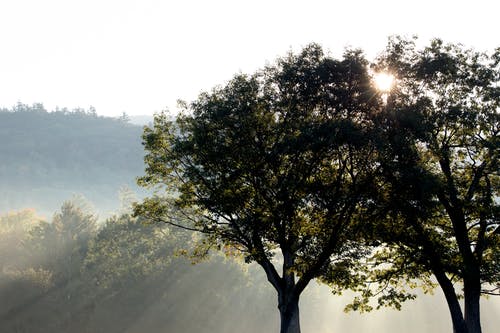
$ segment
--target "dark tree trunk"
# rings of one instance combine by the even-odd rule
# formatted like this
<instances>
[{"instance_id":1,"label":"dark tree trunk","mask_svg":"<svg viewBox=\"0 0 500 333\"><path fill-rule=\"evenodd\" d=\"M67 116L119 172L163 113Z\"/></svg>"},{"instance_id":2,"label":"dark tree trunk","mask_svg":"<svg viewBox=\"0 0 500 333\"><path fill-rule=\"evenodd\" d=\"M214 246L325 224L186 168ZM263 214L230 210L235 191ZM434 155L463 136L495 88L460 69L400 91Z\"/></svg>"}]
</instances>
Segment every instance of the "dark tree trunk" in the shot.
<instances>
[{"instance_id":1,"label":"dark tree trunk","mask_svg":"<svg viewBox=\"0 0 500 333\"><path fill-rule=\"evenodd\" d=\"M279 303L278 307L280 312L280 333L301 333L300 327L298 297L288 297L292 295L279 295Z\"/></svg>"},{"instance_id":2,"label":"dark tree trunk","mask_svg":"<svg viewBox=\"0 0 500 333\"><path fill-rule=\"evenodd\" d=\"M305 281L301 278L299 287L295 284L295 275L291 269L293 262L293 256L288 251L283 251L283 277L280 277L272 263L264 256L260 257L258 262L263 268L267 276L268 280L278 293L278 308L280 312L280 333L300 333L299 308L298 304L300 295L310 280L310 278Z\"/></svg>"},{"instance_id":3,"label":"dark tree trunk","mask_svg":"<svg viewBox=\"0 0 500 333\"><path fill-rule=\"evenodd\" d=\"M463 259L464 307L464 320L467 333L481 333L480 314L481 278L480 277L480 262L476 257L471 247L471 242L462 203L457 197L457 192L450 173L450 164L448 160L440 160L441 166L448 180L451 197L449 202L443 194L439 199L444 206L451 220L461 258ZM482 257L481 248L485 245L480 241L475 249L479 251L479 257ZM484 225L483 235L486 229Z\"/></svg>"},{"instance_id":4,"label":"dark tree trunk","mask_svg":"<svg viewBox=\"0 0 500 333\"><path fill-rule=\"evenodd\" d=\"M451 317L453 326L453 333L469 333L465 322L460 304L454 288L452 283L443 271L434 271L434 275L435 275L445 296L447 302Z\"/></svg>"},{"instance_id":5,"label":"dark tree trunk","mask_svg":"<svg viewBox=\"0 0 500 333\"><path fill-rule=\"evenodd\" d=\"M300 333L299 308L298 304L300 292L297 288L295 280L295 275L292 269L294 261L294 257L290 251L283 250L283 274L282 287L278 292L278 306L280 313L280 333Z\"/></svg>"},{"instance_id":6,"label":"dark tree trunk","mask_svg":"<svg viewBox=\"0 0 500 333\"><path fill-rule=\"evenodd\" d=\"M464 279L464 304L465 320L468 331L468 333L481 333L480 314L480 305L481 287L480 280L478 274L476 276L470 279Z\"/></svg>"}]
</instances>

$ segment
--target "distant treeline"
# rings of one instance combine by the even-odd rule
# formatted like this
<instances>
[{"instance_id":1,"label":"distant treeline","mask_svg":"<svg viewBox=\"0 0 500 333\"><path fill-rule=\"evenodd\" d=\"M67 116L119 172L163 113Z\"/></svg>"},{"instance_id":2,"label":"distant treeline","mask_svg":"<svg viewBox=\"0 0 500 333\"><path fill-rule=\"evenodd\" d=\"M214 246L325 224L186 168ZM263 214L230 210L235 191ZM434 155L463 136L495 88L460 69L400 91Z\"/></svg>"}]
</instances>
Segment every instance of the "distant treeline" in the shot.
<instances>
[{"instance_id":1,"label":"distant treeline","mask_svg":"<svg viewBox=\"0 0 500 333\"><path fill-rule=\"evenodd\" d=\"M141 143L142 127L130 124L126 115L116 118L98 116L94 108L69 110L65 108L57 108L50 113L40 104L26 105L20 103L10 109L0 109L0 155L2 159L0 166L0 212L10 209L17 209L34 206L38 211L51 214L62 201L74 194L82 194L95 204L97 209L102 212L116 208L118 201L117 193L119 188L125 185L134 188L135 178L143 172L143 151Z\"/></svg>"}]
</instances>

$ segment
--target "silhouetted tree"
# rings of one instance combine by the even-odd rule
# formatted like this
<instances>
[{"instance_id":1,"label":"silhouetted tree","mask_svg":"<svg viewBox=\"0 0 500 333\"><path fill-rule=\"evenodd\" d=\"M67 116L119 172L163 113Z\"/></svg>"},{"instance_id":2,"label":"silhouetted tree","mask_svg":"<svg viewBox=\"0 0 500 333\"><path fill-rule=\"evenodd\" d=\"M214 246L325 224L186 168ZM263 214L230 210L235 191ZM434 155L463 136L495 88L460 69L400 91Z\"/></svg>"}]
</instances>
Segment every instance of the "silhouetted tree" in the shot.
<instances>
[{"instance_id":1,"label":"silhouetted tree","mask_svg":"<svg viewBox=\"0 0 500 333\"><path fill-rule=\"evenodd\" d=\"M444 292L450 311L455 332L481 333L479 301L481 294L497 294L500 282L500 236L493 231L499 226L499 166L500 128L499 124L500 90L500 49L489 55L434 40L429 47L417 51L413 41L394 37L376 64L377 69L391 72L396 77L396 83L379 118L379 128L381 135L380 163L382 171L378 201L381 205L377 234L383 245L389 245L374 256L383 269L374 271L374 279L388 281L397 287L399 278L416 279L431 284L430 275L434 276ZM380 303L389 301L399 294L394 287ZM464 296L464 313L460 306L459 297ZM463 293L455 290L454 283L463 288ZM366 292L365 296L375 294L374 290ZM393 264L387 269L387 263Z\"/></svg>"},{"instance_id":2,"label":"silhouetted tree","mask_svg":"<svg viewBox=\"0 0 500 333\"><path fill-rule=\"evenodd\" d=\"M369 191L374 165L371 160L374 152L370 143L369 114L380 107L380 99L373 98L376 93L372 87L366 61L358 51L348 51L340 61L326 56L318 45L310 45L297 55L291 54L253 75L238 75L224 86L203 94L190 105L184 105L185 111L173 124L166 114L157 115L153 126L145 129L143 138L146 151L146 175L140 179L140 184L171 190L174 202L173 208L170 200L160 197L149 198L136 208L137 215L199 231L206 235L198 254L203 255L212 247L231 247L245 254L247 262L256 261L265 272L268 280L277 291L282 333L300 332L298 301L301 294L311 280L329 272L331 283L347 287L360 282L350 274L357 258L365 253L357 239L363 215L361 208L366 202L364 193ZM181 211L190 223L177 222Z\"/></svg>"}]
</instances>

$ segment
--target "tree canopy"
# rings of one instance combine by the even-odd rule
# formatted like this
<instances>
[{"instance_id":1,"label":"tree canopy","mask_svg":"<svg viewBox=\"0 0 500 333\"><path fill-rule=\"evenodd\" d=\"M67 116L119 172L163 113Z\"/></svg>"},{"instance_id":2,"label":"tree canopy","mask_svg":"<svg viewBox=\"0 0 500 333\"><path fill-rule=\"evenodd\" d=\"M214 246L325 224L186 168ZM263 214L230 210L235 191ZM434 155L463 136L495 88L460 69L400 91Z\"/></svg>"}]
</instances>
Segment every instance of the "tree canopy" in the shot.
<instances>
[{"instance_id":1,"label":"tree canopy","mask_svg":"<svg viewBox=\"0 0 500 333\"><path fill-rule=\"evenodd\" d=\"M172 202L160 196L148 199L136 208L136 214L175 225L175 210L191 209L189 228L206 234L205 244L235 248L244 254L248 262L255 261L263 268L269 281L277 291L282 323L281 332L299 332L298 297L310 281L329 272L334 284L349 286L358 282L350 273L354 261L365 252L356 237L363 223L363 207L369 204L367 199L376 166L370 162L375 150L371 140L370 114L379 108L381 103L371 82L366 60L359 51L347 51L340 61L327 56L318 45L310 45L298 54L290 54L252 75L238 75L225 85L203 94L191 104L184 104L184 113L173 123L166 114L157 115L153 126L144 130L146 173L140 180L140 184L172 190L175 209L168 206Z\"/></svg>"},{"instance_id":2,"label":"tree canopy","mask_svg":"<svg viewBox=\"0 0 500 333\"><path fill-rule=\"evenodd\" d=\"M184 112L174 123L164 114L158 115L153 126L146 129L143 137L146 150L146 175L140 179L141 184L170 191L170 199L159 196L145 200L135 211L153 220L176 224L176 214L182 211L191 223L176 225L205 233L205 246L232 247L242 251L248 261L256 261L264 270L277 292L283 332L299 332L297 299L311 279L318 278L340 289L354 288L362 291L362 297L355 300L351 309L369 309L368 300L377 293L380 305L400 306L401 302L414 297L405 290L403 281L423 285L426 290L433 287L432 275L443 289L456 332L480 333L479 298L481 293L494 294L498 292L499 274L498 164L499 132L499 50L489 55L435 40L426 48L417 50L413 41L396 37L389 40L387 48L370 67L359 51L347 51L341 61L326 56L318 45L310 45L297 55L291 54L252 75L238 75L225 85L203 94L191 104L183 103ZM395 85L386 91L377 91L372 84L373 72L395 76ZM463 314L453 285L458 281L462 283L465 302ZM373 289L372 282L380 282L381 289ZM363 271L353 275L354 267Z\"/></svg>"},{"instance_id":3,"label":"tree canopy","mask_svg":"<svg viewBox=\"0 0 500 333\"><path fill-rule=\"evenodd\" d=\"M376 255L376 260L386 268L374 273L376 279L389 280L397 287L399 278L424 281L431 286L431 273L442 288L449 306L455 332L481 333L479 299L481 294L498 294L500 282L499 198L500 98L500 49L488 54L466 49L460 45L446 44L440 40L434 40L427 48L417 49L412 41L394 37L374 67L392 73L396 79L396 84L388 96L387 104L378 119L379 139L381 143L378 160L381 166L378 202L380 206L377 238L387 246ZM462 294L464 298L464 312L460 309L459 298ZM464 292L455 291L454 285L457 281ZM366 295L373 295L374 291L368 290Z\"/></svg>"}]
</instances>

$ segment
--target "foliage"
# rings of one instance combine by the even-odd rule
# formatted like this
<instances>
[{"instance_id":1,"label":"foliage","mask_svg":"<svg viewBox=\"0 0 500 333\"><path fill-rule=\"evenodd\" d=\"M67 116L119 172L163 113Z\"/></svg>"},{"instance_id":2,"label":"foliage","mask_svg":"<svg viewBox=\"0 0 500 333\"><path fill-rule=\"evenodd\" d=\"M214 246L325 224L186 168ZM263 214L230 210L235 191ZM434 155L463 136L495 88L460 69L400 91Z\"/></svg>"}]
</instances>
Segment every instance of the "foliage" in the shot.
<instances>
[{"instance_id":1,"label":"foliage","mask_svg":"<svg viewBox=\"0 0 500 333\"><path fill-rule=\"evenodd\" d=\"M32 209L2 216L1 223L0 243L13 245L9 240L23 233L22 240L11 247L0 269L0 295L2 302L0 309L0 331L5 332L27 331L32 332L105 332L141 331L158 332L166 330L181 331L232 332L234 328L232 320L236 317L241 326L241 332L252 332L252 317L267 322L265 311L259 309L269 301L257 286L262 284L261 280L251 279L238 264L215 257L209 262L194 266L183 258L175 256L175 249L188 246L190 235L158 225L146 225L127 214L111 217L94 232L94 215L79 202L66 202L50 223L39 220ZM198 295L202 302L195 298L186 298L187 294ZM230 283L218 283L222 277L226 278ZM232 310L225 315L229 306Z\"/></svg>"},{"instance_id":2,"label":"foliage","mask_svg":"<svg viewBox=\"0 0 500 333\"><path fill-rule=\"evenodd\" d=\"M173 236L167 228L158 226L147 226L128 215L121 215L110 218L90 243L89 252L85 259L84 268L93 284L98 285L102 288L107 288L114 284L135 284L151 275L161 273L168 265L172 259L171 255L174 251L175 241Z\"/></svg>"}]
</instances>

